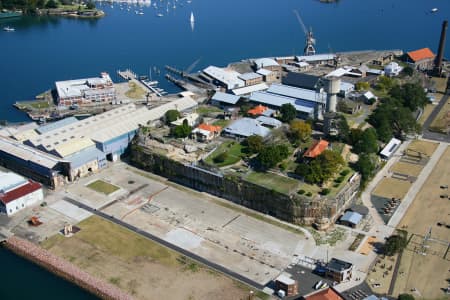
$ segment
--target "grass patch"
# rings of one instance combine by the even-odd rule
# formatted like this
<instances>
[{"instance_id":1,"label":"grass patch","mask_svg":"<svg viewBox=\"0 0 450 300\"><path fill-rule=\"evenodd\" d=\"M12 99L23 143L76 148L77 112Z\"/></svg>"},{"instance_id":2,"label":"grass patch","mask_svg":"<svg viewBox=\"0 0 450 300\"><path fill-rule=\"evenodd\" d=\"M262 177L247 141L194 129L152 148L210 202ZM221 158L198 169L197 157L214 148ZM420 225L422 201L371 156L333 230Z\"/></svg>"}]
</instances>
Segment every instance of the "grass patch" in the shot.
<instances>
[{"instance_id":1,"label":"grass patch","mask_svg":"<svg viewBox=\"0 0 450 300\"><path fill-rule=\"evenodd\" d=\"M441 132L446 132L450 123L450 104L446 103L441 109L438 114L432 122L430 126L430 130Z\"/></svg>"},{"instance_id":2,"label":"grass patch","mask_svg":"<svg viewBox=\"0 0 450 300\"><path fill-rule=\"evenodd\" d=\"M345 237L346 231L343 229L338 227L333 230L329 232L325 233L318 232L318 231L313 228L309 228L309 231L313 236L317 245L323 245L327 244L331 246L335 246L337 242L344 239Z\"/></svg>"},{"instance_id":3,"label":"grass patch","mask_svg":"<svg viewBox=\"0 0 450 300\"><path fill-rule=\"evenodd\" d=\"M108 279L109 282L114 285L119 286L121 279L122 278L116 277L112 277Z\"/></svg>"},{"instance_id":4,"label":"grass patch","mask_svg":"<svg viewBox=\"0 0 450 300\"><path fill-rule=\"evenodd\" d=\"M212 124L216 126L222 126L220 127L225 128L230 122L230 120L228 120L220 119L216 121Z\"/></svg>"},{"instance_id":5,"label":"grass patch","mask_svg":"<svg viewBox=\"0 0 450 300\"><path fill-rule=\"evenodd\" d=\"M224 111L214 106L201 106L196 109L196 112L201 115L206 115L214 113L221 113Z\"/></svg>"},{"instance_id":6,"label":"grass patch","mask_svg":"<svg viewBox=\"0 0 450 300\"><path fill-rule=\"evenodd\" d=\"M106 195L108 195L120 189L118 186L108 183L102 180L97 180L87 185L87 187L97 192L102 193Z\"/></svg>"},{"instance_id":7,"label":"grass patch","mask_svg":"<svg viewBox=\"0 0 450 300\"><path fill-rule=\"evenodd\" d=\"M299 185L299 181L291 178L287 177L280 176L272 173L256 172L251 172L245 179L250 182L260 185L284 194L289 194L293 191L298 189Z\"/></svg>"},{"instance_id":8,"label":"grass patch","mask_svg":"<svg viewBox=\"0 0 450 300\"><path fill-rule=\"evenodd\" d=\"M206 163L220 167L231 165L236 163L242 159L246 155L242 152L243 146L238 142L234 141L230 141L221 144L214 152L205 159ZM215 157L225 152L227 153L226 159L222 162L218 163L214 162Z\"/></svg>"},{"instance_id":9,"label":"grass patch","mask_svg":"<svg viewBox=\"0 0 450 300\"><path fill-rule=\"evenodd\" d=\"M358 247L363 239L364 239L365 235L359 233L356 237L352 244L350 245L349 250L351 251L355 251Z\"/></svg>"},{"instance_id":10,"label":"grass patch","mask_svg":"<svg viewBox=\"0 0 450 300\"><path fill-rule=\"evenodd\" d=\"M114 256L131 263L137 257L146 258L157 261L165 265L172 266L180 265L177 260L179 254L122 227L97 216L93 216L81 222L77 225L82 230L69 239L65 238L58 234L42 242L41 246L46 249L50 249L58 245L62 245L66 244L73 248L79 247L80 250L86 249L86 245L93 249L93 255L82 254L78 256L77 261L84 260L88 263L91 262L100 251L103 255Z\"/></svg>"},{"instance_id":11,"label":"grass patch","mask_svg":"<svg viewBox=\"0 0 450 300\"><path fill-rule=\"evenodd\" d=\"M136 82L130 81L128 84L130 88L126 93L125 91L125 96L132 99L140 99L144 98L146 93Z\"/></svg>"}]
</instances>

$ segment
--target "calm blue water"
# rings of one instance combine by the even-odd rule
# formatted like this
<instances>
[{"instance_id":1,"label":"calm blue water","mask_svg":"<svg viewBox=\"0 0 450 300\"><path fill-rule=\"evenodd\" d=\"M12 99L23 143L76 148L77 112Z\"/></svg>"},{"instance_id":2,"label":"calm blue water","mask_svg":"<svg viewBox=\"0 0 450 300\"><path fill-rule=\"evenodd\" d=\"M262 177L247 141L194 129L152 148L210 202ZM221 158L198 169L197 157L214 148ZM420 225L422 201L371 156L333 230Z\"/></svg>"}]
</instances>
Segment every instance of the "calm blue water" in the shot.
<instances>
[{"instance_id":1,"label":"calm blue water","mask_svg":"<svg viewBox=\"0 0 450 300\"><path fill-rule=\"evenodd\" d=\"M178 7L167 14L165 2L161 5L165 17L157 18L155 8L148 7L143 9L145 15L136 15L133 11L120 10L117 4L112 8L108 5L100 7L107 13L107 17L93 21L56 18L25 18L14 21L0 21L0 27L8 25L16 27L16 33L0 31L0 118L12 121L26 120L26 116L10 107L17 100L32 99L37 93L52 87L55 81L96 75L103 70L114 74L117 69L129 67L141 74L148 74L150 66L157 66L162 69L164 65L169 64L184 69L197 59L202 58L196 69L212 64L221 65L248 57L299 54L303 48L304 35L292 11L297 8L308 27L312 27L317 40L318 52L353 50L401 48L405 51L427 46L436 52L442 20L450 18L450 1L436 0L412 0L408 1L380 0L342 0L337 4L324 4L314 0L237 0L219 1L195 0L181 8L179 0ZM190 29L189 18L191 11L195 14L196 21L194 31ZM440 8L436 14L428 13L432 7ZM450 45L446 46L446 57L450 57ZM162 87L174 90L169 84L165 83Z\"/></svg>"},{"instance_id":2,"label":"calm blue water","mask_svg":"<svg viewBox=\"0 0 450 300\"><path fill-rule=\"evenodd\" d=\"M97 298L74 285L62 279L19 257L0 246L0 261L2 265L2 272L0 272L0 299L5 300L38 299L44 299L48 300L65 298L64 300L92 300Z\"/></svg>"}]
</instances>

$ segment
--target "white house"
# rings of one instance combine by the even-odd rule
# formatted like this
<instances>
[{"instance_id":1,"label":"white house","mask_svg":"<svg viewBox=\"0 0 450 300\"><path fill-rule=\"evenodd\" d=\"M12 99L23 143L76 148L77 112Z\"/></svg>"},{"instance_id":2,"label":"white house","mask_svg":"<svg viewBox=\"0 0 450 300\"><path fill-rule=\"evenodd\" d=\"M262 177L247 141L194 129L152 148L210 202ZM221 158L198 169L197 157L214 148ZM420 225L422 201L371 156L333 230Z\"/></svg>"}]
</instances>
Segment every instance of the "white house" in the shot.
<instances>
[{"instance_id":1,"label":"white house","mask_svg":"<svg viewBox=\"0 0 450 300\"><path fill-rule=\"evenodd\" d=\"M400 75L399 74L403 69L399 64L395 62L392 62L387 65L386 65L384 69L385 75L391 77L396 76Z\"/></svg>"},{"instance_id":2,"label":"white house","mask_svg":"<svg viewBox=\"0 0 450 300\"><path fill-rule=\"evenodd\" d=\"M44 196L41 184L24 178L16 174L8 172L9 173L0 172L0 212L8 215L9 216L24 208L43 200Z\"/></svg>"}]
</instances>

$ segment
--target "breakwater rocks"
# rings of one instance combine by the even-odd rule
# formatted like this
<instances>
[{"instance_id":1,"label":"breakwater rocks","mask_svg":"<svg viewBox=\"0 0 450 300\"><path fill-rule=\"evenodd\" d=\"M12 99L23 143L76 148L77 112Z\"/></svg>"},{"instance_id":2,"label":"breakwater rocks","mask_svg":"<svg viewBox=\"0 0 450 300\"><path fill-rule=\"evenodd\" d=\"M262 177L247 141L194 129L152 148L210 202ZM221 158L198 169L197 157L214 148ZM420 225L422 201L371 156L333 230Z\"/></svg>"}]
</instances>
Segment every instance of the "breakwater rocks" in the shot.
<instances>
[{"instance_id":1,"label":"breakwater rocks","mask_svg":"<svg viewBox=\"0 0 450 300\"><path fill-rule=\"evenodd\" d=\"M49 252L30 242L16 237L9 237L4 244L6 248L23 257L33 262L55 274L75 284L97 296L103 299L112 299L125 300L132 299L131 296L114 286L94 277L67 261L54 255Z\"/></svg>"}]
</instances>

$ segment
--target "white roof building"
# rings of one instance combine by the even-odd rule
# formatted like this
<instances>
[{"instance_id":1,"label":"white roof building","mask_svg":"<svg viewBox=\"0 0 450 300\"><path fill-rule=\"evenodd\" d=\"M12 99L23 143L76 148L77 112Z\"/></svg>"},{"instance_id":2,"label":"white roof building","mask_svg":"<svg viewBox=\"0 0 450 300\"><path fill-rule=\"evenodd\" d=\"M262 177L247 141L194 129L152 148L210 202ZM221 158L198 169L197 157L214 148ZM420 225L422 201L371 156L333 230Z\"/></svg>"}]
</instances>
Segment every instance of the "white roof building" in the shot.
<instances>
[{"instance_id":1,"label":"white roof building","mask_svg":"<svg viewBox=\"0 0 450 300\"><path fill-rule=\"evenodd\" d=\"M331 60L335 59L336 55L334 54L315 54L317 55L302 56L298 56L296 57L297 61L302 62L300 61L309 62L322 62Z\"/></svg>"},{"instance_id":2,"label":"white roof building","mask_svg":"<svg viewBox=\"0 0 450 300\"><path fill-rule=\"evenodd\" d=\"M239 101L240 97L236 95L232 95L227 93L220 92L216 92L211 99L212 102L223 103L231 105L234 105Z\"/></svg>"},{"instance_id":3,"label":"white roof building","mask_svg":"<svg viewBox=\"0 0 450 300\"><path fill-rule=\"evenodd\" d=\"M91 78L78 79L74 80L60 81L55 82L56 88L57 93L59 98L63 98L80 97L84 96L84 94L93 88L104 86L112 86L112 81L110 77L107 73L101 73L101 77Z\"/></svg>"},{"instance_id":4,"label":"white roof building","mask_svg":"<svg viewBox=\"0 0 450 300\"><path fill-rule=\"evenodd\" d=\"M227 134L236 136L241 137L248 137L254 135L258 135L262 137L266 137L271 132L267 127L262 126L260 122L254 119L250 118L242 118L232 123L222 130Z\"/></svg>"},{"instance_id":5,"label":"white roof building","mask_svg":"<svg viewBox=\"0 0 450 300\"><path fill-rule=\"evenodd\" d=\"M240 79L246 81L258 79L262 78L262 75L257 73L251 72L247 73L244 73L237 77Z\"/></svg>"},{"instance_id":6,"label":"white roof building","mask_svg":"<svg viewBox=\"0 0 450 300\"><path fill-rule=\"evenodd\" d=\"M392 155L397 149L401 144L401 141L395 138L392 138L389 142L382 150L380 153L380 157L381 156L385 159L389 159Z\"/></svg>"},{"instance_id":7,"label":"white roof building","mask_svg":"<svg viewBox=\"0 0 450 300\"><path fill-rule=\"evenodd\" d=\"M213 66L209 66L203 70L204 73L210 77L220 82L225 85L228 89L233 89L245 86L245 82L238 77L242 75L234 70L230 70Z\"/></svg>"},{"instance_id":8,"label":"white roof building","mask_svg":"<svg viewBox=\"0 0 450 300\"><path fill-rule=\"evenodd\" d=\"M392 62L385 66L384 71L385 75L388 76L392 77L393 76L398 76L399 74L403 69L399 64L395 62Z\"/></svg>"},{"instance_id":9,"label":"white roof building","mask_svg":"<svg viewBox=\"0 0 450 300\"><path fill-rule=\"evenodd\" d=\"M232 93L237 96L242 96L250 94L253 92L266 90L270 87L265 83L259 83L259 84L248 86L232 90Z\"/></svg>"},{"instance_id":10,"label":"white roof building","mask_svg":"<svg viewBox=\"0 0 450 300\"><path fill-rule=\"evenodd\" d=\"M249 100L255 102L277 108L282 106L284 104L289 104L293 105L298 112L309 114L313 114L315 106L315 104L311 102L297 99L289 97L278 95L266 92L255 92L250 96Z\"/></svg>"},{"instance_id":11,"label":"white roof building","mask_svg":"<svg viewBox=\"0 0 450 300\"><path fill-rule=\"evenodd\" d=\"M253 61L255 64L257 69L260 69L266 67L272 67L279 66L278 62L275 59L271 58L261 58L257 59L254 59Z\"/></svg>"}]
</instances>

